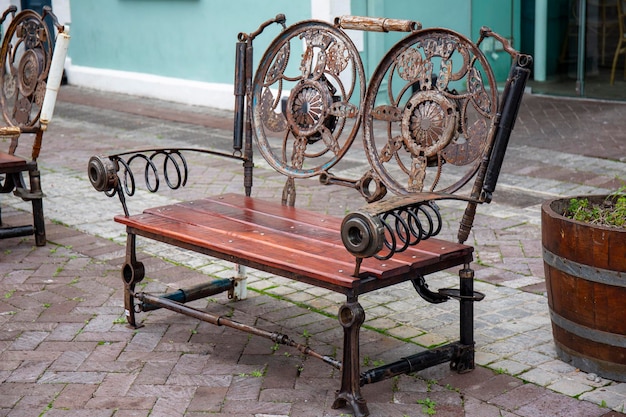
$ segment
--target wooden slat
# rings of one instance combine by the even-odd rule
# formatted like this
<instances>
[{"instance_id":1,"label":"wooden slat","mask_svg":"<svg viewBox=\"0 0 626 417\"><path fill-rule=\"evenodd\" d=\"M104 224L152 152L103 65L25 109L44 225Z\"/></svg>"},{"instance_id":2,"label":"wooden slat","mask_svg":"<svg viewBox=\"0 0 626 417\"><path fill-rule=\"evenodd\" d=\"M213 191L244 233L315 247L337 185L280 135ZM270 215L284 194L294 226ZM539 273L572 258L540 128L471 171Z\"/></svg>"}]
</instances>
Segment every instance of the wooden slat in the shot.
<instances>
[{"instance_id":1,"label":"wooden slat","mask_svg":"<svg viewBox=\"0 0 626 417\"><path fill-rule=\"evenodd\" d=\"M181 242L204 248L224 257L255 262L284 272L285 276L295 278L299 275L348 288L353 287L356 279L351 276L355 263L354 257L347 252L341 241L340 232L341 219L234 194L221 196L149 209L140 215L128 217L118 216L116 221L138 230L165 237L174 243ZM393 277L435 264L443 259L458 258L460 263L473 248L431 238L401 254L382 262L372 258L363 261L361 276L373 276L380 279Z\"/></svg>"},{"instance_id":2,"label":"wooden slat","mask_svg":"<svg viewBox=\"0 0 626 417\"><path fill-rule=\"evenodd\" d=\"M317 257L309 256L303 256L302 252L291 251L288 247L279 248L283 252L278 254L276 248L261 241L241 239L241 235L233 234L222 228L216 228L210 231L192 224L149 214L127 217L117 216L115 220L132 228L163 236L176 242L181 242L205 248L223 255L237 259L246 259L285 271L285 276L295 278L292 274L301 274L312 279L328 282L335 285L351 288L356 278L351 276L351 270L343 270L345 263L339 263L332 259L321 261Z\"/></svg>"},{"instance_id":3,"label":"wooden slat","mask_svg":"<svg viewBox=\"0 0 626 417\"><path fill-rule=\"evenodd\" d=\"M339 232L342 220L338 217L325 215L303 209L289 207L274 203L237 194L227 194L208 198L180 204L186 207L206 210L212 214L218 213L230 218L235 218L235 209L241 209L238 218L244 221L254 212L253 224L261 225L266 216L275 216L283 226L281 230L290 234L295 232L308 234L313 238L335 243L343 248L340 238ZM421 252L431 256L443 256L447 253L468 249L468 246L433 238L422 241L416 246L409 249L405 255L398 254L393 257L398 257L397 261L404 263L411 259L416 259L416 252ZM280 224L276 222L270 226L273 230L279 230ZM319 233L324 229L329 233ZM286 222L285 218L294 222ZM418 255L418 260L423 257ZM406 260L400 261L403 257Z\"/></svg>"},{"instance_id":4,"label":"wooden slat","mask_svg":"<svg viewBox=\"0 0 626 417\"><path fill-rule=\"evenodd\" d=\"M11 173L17 168L21 168L26 167L27 161L20 157L15 156L4 152L0 152L0 172L7 172L3 170L10 170Z\"/></svg>"},{"instance_id":5,"label":"wooden slat","mask_svg":"<svg viewBox=\"0 0 626 417\"><path fill-rule=\"evenodd\" d=\"M306 225L329 230L332 234L332 241L338 241L340 246L345 249L340 240L339 230L342 222L341 218L321 214L300 208L296 209L267 201L248 197L238 194L226 194L219 196L196 201L192 204L203 206L207 201L223 203L227 205L257 212L258 214L271 215L281 218L287 218ZM444 258L449 254L454 254L458 251L472 252L474 248L461 244L432 238L423 241L404 252L396 255L384 263L391 264L390 268L394 268L394 262L401 263L411 263L420 262L426 257L436 256L440 260ZM305 230L311 229L308 226ZM233 213L229 209L227 212Z\"/></svg>"}]
</instances>

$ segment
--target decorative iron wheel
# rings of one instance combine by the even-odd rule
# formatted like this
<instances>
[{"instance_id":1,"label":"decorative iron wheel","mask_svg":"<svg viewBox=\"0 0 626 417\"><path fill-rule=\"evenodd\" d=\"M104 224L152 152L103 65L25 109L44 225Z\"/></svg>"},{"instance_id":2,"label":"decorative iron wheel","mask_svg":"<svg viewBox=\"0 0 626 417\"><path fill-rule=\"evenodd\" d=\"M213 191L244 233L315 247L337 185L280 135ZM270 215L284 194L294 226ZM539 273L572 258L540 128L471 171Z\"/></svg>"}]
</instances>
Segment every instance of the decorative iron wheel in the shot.
<instances>
[{"instance_id":1,"label":"decorative iron wheel","mask_svg":"<svg viewBox=\"0 0 626 417\"><path fill-rule=\"evenodd\" d=\"M261 60L255 76L252 106L254 136L259 149L263 156L274 169L290 177L302 178L318 175L335 165L349 149L360 127L362 105L365 95L364 70L358 51L350 39L344 32L325 22L307 21L288 27L270 44Z\"/></svg>"},{"instance_id":2,"label":"decorative iron wheel","mask_svg":"<svg viewBox=\"0 0 626 417\"><path fill-rule=\"evenodd\" d=\"M415 32L399 42L385 55L370 81L363 109L363 139L368 158L376 174L386 186L396 194L424 191L454 192L467 183L477 170L483 154L489 150L493 134L490 129L498 107L497 84L487 60L477 46L460 34L444 29L428 29Z\"/></svg>"},{"instance_id":3,"label":"decorative iron wheel","mask_svg":"<svg viewBox=\"0 0 626 417\"><path fill-rule=\"evenodd\" d=\"M47 25L40 18L38 14L30 10L25 10L18 14L10 23L3 38L0 54L0 83L3 87L0 91L0 103L5 121L13 126L32 127L37 124L46 89L46 78L50 67L53 44L52 37Z\"/></svg>"}]
</instances>

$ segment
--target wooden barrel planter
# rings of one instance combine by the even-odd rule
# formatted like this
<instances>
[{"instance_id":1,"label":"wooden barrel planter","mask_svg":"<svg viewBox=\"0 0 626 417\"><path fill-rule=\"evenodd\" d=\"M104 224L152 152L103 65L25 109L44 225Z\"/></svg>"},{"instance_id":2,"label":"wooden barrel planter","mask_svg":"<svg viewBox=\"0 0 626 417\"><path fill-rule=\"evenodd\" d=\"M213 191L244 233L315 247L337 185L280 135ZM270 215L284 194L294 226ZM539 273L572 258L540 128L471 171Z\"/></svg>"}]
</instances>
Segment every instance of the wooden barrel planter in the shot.
<instances>
[{"instance_id":1,"label":"wooden barrel planter","mask_svg":"<svg viewBox=\"0 0 626 417\"><path fill-rule=\"evenodd\" d=\"M584 371L617 381L626 381L626 229L596 226L566 218L561 215L565 210L570 199L564 198L545 202L542 206L542 238L544 267L554 340L559 358ZM605 196L587 197L591 201L603 201Z\"/></svg>"}]
</instances>

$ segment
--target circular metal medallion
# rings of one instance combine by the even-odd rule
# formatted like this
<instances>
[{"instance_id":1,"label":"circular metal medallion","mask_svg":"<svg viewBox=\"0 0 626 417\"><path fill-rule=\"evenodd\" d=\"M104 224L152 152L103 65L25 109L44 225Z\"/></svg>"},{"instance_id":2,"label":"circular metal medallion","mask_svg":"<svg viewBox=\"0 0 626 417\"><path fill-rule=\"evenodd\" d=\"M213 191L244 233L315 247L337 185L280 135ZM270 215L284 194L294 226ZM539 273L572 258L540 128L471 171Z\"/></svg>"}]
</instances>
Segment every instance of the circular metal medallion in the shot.
<instances>
[{"instance_id":1,"label":"circular metal medallion","mask_svg":"<svg viewBox=\"0 0 626 417\"><path fill-rule=\"evenodd\" d=\"M286 114L290 127L295 135L307 137L319 132L320 127L324 124L327 112L333 102L332 97L327 87L316 81L309 81L307 80L297 85L289 97Z\"/></svg>"},{"instance_id":2,"label":"circular metal medallion","mask_svg":"<svg viewBox=\"0 0 626 417\"><path fill-rule=\"evenodd\" d=\"M448 99L438 92L431 90L419 92L413 95L406 105L403 114L401 129L404 144L411 154L415 156L423 155L427 157L435 156L440 151L454 138L457 121L457 111L454 102Z\"/></svg>"},{"instance_id":3,"label":"circular metal medallion","mask_svg":"<svg viewBox=\"0 0 626 417\"><path fill-rule=\"evenodd\" d=\"M28 96L32 95L36 89L39 76L42 67L42 63L36 49L32 49L24 52L24 54L19 62L18 73L18 85L23 95Z\"/></svg>"}]
</instances>

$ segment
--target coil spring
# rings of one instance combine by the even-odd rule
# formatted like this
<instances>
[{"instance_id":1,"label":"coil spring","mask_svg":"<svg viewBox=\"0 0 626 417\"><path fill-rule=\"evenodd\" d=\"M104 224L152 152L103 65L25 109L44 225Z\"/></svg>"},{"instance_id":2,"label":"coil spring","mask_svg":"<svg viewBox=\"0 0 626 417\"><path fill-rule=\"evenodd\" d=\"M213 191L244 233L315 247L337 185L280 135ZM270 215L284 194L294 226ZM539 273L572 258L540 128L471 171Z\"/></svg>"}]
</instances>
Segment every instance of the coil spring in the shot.
<instances>
[{"instance_id":1,"label":"coil spring","mask_svg":"<svg viewBox=\"0 0 626 417\"><path fill-rule=\"evenodd\" d=\"M409 246L415 245L421 241L437 235L441 231L442 225L442 218L436 203L432 201L427 202L401 208L379 214L378 217L381 221L384 229L384 248L382 252L388 252L384 254L379 253L373 256L377 259L382 260L390 259L395 253L404 252Z\"/></svg>"},{"instance_id":2,"label":"coil spring","mask_svg":"<svg viewBox=\"0 0 626 417\"><path fill-rule=\"evenodd\" d=\"M186 185L188 176L188 165L186 160L179 150L160 150L156 150L149 154L138 153L134 154L126 160L117 155L113 157L114 161L118 163L123 169L123 180L124 192L129 196L133 196L136 189L136 185L135 176L131 168L131 164L137 160L144 162L144 182L149 192L158 192L160 185L159 171L156 161L159 157L163 157L162 174L163 178L169 188L175 190Z\"/></svg>"}]
</instances>

